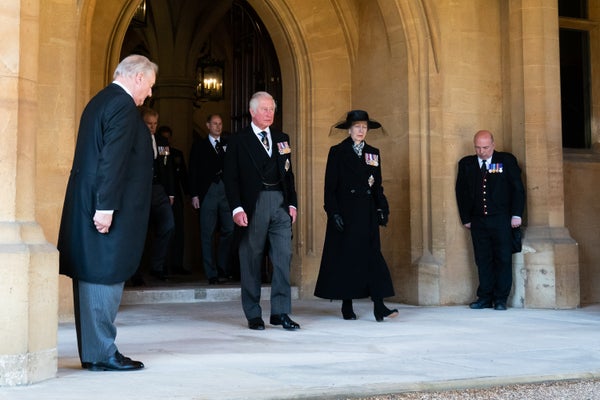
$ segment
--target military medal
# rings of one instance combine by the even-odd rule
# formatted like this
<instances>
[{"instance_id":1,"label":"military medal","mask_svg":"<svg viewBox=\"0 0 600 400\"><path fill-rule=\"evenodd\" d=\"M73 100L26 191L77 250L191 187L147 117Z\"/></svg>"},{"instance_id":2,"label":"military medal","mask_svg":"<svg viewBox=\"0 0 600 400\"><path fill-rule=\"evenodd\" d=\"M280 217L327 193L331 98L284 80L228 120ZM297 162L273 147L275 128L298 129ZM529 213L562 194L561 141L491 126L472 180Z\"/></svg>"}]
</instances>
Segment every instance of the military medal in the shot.
<instances>
[{"instance_id":1,"label":"military medal","mask_svg":"<svg viewBox=\"0 0 600 400\"><path fill-rule=\"evenodd\" d=\"M489 166L488 172L491 173L503 173L503 164L501 163L491 163Z\"/></svg>"},{"instance_id":2,"label":"military medal","mask_svg":"<svg viewBox=\"0 0 600 400\"><path fill-rule=\"evenodd\" d=\"M158 146L158 154L162 156L164 156L163 162L166 167L167 164L167 158L170 153L169 148L169 146Z\"/></svg>"},{"instance_id":3,"label":"military medal","mask_svg":"<svg viewBox=\"0 0 600 400\"><path fill-rule=\"evenodd\" d=\"M279 154L287 154L291 153L291 149L287 141L283 142L281 142L277 143Z\"/></svg>"},{"instance_id":4,"label":"military medal","mask_svg":"<svg viewBox=\"0 0 600 400\"><path fill-rule=\"evenodd\" d=\"M370 187L373 186L373 185L375 181L374 177L372 176L374 175L370 175L368 179L368 183Z\"/></svg>"},{"instance_id":5,"label":"military medal","mask_svg":"<svg viewBox=\"0 0 600 400\"><path fill-rule=\"evenodd\" d=\"M378 155L377 154L365 153L365 160L367 165L376 167L379 166L378 157Z\"/></svg>"}]
</instances>

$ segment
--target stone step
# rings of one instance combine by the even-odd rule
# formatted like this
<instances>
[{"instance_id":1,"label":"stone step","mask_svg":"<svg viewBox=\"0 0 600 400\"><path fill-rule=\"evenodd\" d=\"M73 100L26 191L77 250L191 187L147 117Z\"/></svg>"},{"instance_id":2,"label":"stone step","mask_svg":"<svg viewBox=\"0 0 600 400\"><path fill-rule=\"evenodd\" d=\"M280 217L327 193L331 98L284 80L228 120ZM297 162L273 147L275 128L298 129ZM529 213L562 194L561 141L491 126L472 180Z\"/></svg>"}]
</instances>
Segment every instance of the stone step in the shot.
<instances>
[{"instance_id":1,"label":"stone step","mask_svg":"<svg viewBox=\"0 0 600 400\"><path fill-rule=\"evenodd\" d=\"M177 303L215 302L236 301L241 301L241 290L239 285L186 285L182 286L126 287L123 293L121 304L126 305L154 304ZM266 285L261 288L261 299L270 299L270 286ZM292 287L292 299L297 301L299 293L298 287Z\"/></svg>"}]
</instances>

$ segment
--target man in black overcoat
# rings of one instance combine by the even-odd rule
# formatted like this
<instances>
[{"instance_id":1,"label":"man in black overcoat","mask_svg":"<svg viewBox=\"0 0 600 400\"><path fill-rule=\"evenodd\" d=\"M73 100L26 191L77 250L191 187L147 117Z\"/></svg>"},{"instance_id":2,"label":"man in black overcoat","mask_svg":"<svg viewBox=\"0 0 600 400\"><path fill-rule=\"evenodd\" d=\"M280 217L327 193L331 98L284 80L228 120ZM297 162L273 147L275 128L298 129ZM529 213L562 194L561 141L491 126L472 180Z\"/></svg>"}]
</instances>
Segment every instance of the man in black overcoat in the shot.
<instances>
[{"instance_id":1,"label":"man in black overcoat","mask_svg":"<svg viewBox=\"0 0 600 400\"><path fill-rule=\"evenodd\" d=\"M83 367L92 370L134 370L144 368L143 364L122 355L115 344L116 330L114 323L121 299L124 283L136 270L143 250L150 205L152 178L152 148L150 136L137 108L152 92L158 67L143 56L133 55L124 59L116 68L113 82L91 99L82 114L72 167L67 187L58 240L58 249L60 253L60 273L71 277L73 281L74 309L79 355Z\"/></svg>"},{"instance_id":2,"label":"man in black overcoat","mask_svg":"<svg viewBox=\"0 0 600 400\"><path fill-rule=\"evenodd\" d=\"M297 211L297 198L291 162L292 149L288 135L270 127L273 122L275 110L275 102L271 95L265 92L257 92L251 98L249 108L252 119L251 125L230 137L225 159L224 178L227 197L232 211L234 223L243 229L239 250L242 296L242 305L250 329L264 330L264 323L260 303L261 281L261 267L264 256L265 243L269 241L269 257L273 266L273 273L271 287L271 311L270 324L275 325L282 325L283 329L294 330L301 327L288 316L291 311L291 292L290 281L292 225L296 221Z\"/></svg>"},{"instance_id":3,"label":"man in black overcoat","mask_svg":"<svg viewBox=\"0 0 600 400\"><path fill-rule=\"evenodd\" d=\"M494 139L491 132L483 130L475 134L474 139L475 155L466 156L459 161L456 185L456 195L461 222L466 228L470 229L479 278L479 286L477 290L477 300L469 304L471 309L494 308L498 310L506 310L506 304L512 285L512 234L510 230L521 226L525 200L525 192L521 177L521 171L515 158L511 153L495 151Z\"/></svg>"}]
</instances>

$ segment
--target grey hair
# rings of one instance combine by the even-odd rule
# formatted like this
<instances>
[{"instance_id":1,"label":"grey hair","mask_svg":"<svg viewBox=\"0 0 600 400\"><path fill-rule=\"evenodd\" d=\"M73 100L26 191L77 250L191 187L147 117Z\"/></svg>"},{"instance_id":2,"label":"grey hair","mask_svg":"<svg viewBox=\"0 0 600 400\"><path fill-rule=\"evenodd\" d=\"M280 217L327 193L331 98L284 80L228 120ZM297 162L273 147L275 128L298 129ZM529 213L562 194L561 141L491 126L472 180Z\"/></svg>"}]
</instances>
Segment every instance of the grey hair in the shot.
<instances>
[{"instance_id":1,"label":"grey hair","mask_svg":"<svg viewBox=\"0 0 600 400\"><path fill-rule=\"evenodd\" d=\"M122 60L118 65L114 72L113 79L117 79L119 77L131 77L137 75L138 73L147 74L152 72L156 75L158 72L158 66L154 63L144 56L140 55L130 55Z\"/></svg>"},{"instance_id":2,"label":"grey hair","mask_svg":"<svg viewBox=\"0 0 600 400\"><path fill-rule=\"evenodd\" d=\"M268 99L272 100L276 111L277 105L272 95L267 92L263 91L260 91L253 94L249 102L249 108L254 111L257 111L258 107L259 100L264 99Z\"/></svg>"}]
</instances>

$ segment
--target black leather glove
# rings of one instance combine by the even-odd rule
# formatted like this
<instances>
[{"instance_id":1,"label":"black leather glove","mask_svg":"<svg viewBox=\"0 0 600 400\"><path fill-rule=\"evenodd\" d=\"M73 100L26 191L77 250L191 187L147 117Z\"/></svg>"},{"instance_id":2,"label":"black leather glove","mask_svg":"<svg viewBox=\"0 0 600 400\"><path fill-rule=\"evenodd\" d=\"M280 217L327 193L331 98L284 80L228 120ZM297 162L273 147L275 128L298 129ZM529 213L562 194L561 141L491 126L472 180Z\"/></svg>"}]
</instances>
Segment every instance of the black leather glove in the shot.
<instances>
[{"instance_id":1,"label":"black leather glove","mask_svg":"<svg viewBox=\"0 0 600 400\"><path fill-rule=\"evenodd\" d=\"M377 210L378 218L378 224L381 226L387 226L388 220L388 214L384 213L383 210L379 209Z\"/></svg>"},{"instance_id":2,"label":"black leather glove","mask_svg":"<svg viewBox=\"0 0 600 400\"><path fill-rule=\"evenodd\" d=\"M344 230L344 223L342 218L341 215L336 213L332 217L336 228L339 232L343 232Z\"/></svg>"}]
</instances>

